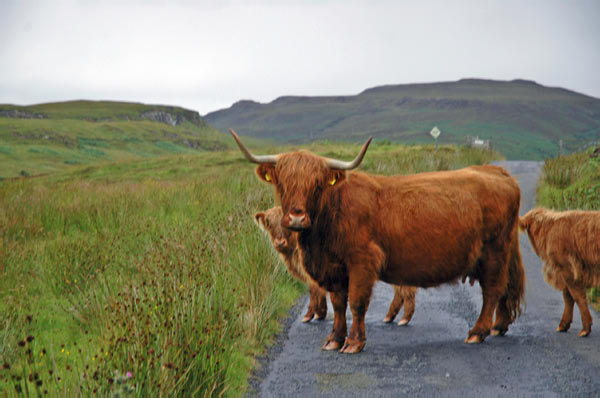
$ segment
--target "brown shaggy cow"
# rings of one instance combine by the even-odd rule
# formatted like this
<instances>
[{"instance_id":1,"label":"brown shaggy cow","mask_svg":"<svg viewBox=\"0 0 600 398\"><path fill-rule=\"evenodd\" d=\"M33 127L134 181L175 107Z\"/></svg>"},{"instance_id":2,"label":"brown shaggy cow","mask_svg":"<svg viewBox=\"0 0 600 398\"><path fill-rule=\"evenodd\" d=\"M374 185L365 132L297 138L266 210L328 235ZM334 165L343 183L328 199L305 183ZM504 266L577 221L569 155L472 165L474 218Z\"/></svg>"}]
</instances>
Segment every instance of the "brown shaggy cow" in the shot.
<instances>
[{"instance_id":1,"label":"brown shaggy cow","mask_svg":"<svg viewBox=\"0 0 600 398\"><path fill-rule=\"evenodd\" d=\"M259 164L256 171L260 179L273 184L284 213L282 226L299 232L298 242L303 254L305 271L323 288L331 292L334 315L333 329L322 349L327 350L339 349L345 353L355 353L363 350L366 340L364 320L374 285L378 279L391 284L428 287L456 281L467 276L480 282L483 298L481 314L464 342L481 343L489 333L503 335L520 312L520 302L524 293L524 273L518 245L518 218L520 191L518 184L503 168L494 166L473 166L461 170L386 177L346 171L356 168L362 160L370 142L366 142L358 156L350 163L318 156L306 151L298 151L274 155L255 156L247 150L235 132L230 131L247 159ZM347 337L346 312L348 302L354 317Z\"/></svg>"},{"instance_id":2,"label":"brown shaggy cow","mask_svg":"<svg viewBox=\"0 0 600 398\"><path fill-rule=\"evenodd\" d=\"M592 318L588 308L585 289L596 286L600 286L600 211L571 211L557 212L541 208L536 208L531 210L521 218L519 223L522 230L527 232L529 239L536 253L543 261L542 273L546 282L551 286L563 293L564 303L564 310L557 331L566 332L569 328L573 318L573 308L576 301L582 320L582 329L578 336L585 337L591 332Z\"/></svg>"},{"instance_id":3,"label":"brown shaggy cow","mask_svg":"<svg viewBox=\"0 0 600 398\"><path fill-rule=\"evenodd\" d=\"M317 320L325 319L327 312L326 296L327 292L319 287L317 283L308 275L304 269L301 252L297 244L297 232L281 227L281 221L283 214L281 207L277 206L262 212L255 213L255 221L262 230L267 233L274 248L279 253L291 275L309 286L309 305L307 313L303 317L302 322L309 322L316 316ZM414 313L416 291L416 287L393 285L395 294L386 316L383 321L387 323L392 322L404 304L404 314L397 325L403 326L409 323Z\"/></svg>"}]
</instances>

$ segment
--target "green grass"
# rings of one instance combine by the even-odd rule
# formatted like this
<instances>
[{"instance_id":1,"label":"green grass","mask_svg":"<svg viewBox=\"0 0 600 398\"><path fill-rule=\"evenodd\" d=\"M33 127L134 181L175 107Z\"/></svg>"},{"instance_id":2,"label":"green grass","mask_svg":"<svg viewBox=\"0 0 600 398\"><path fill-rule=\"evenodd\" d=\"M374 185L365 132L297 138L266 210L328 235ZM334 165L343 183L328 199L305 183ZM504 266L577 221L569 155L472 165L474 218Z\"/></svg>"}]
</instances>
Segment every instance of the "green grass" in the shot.
<instances>
[{"instance_id":1,"label":"green grass","mask_svg":"<svg viewBox=\"0 0 600 398\"><path fill-rule=\"evenodd\" d=\"M255 178L254 169L239 152L226 151L79 166L38 178L24 178L0 182L0 390L0 396L13 396L19 390L30 395L70 396L109 395L130 390L132 396L242 396L255 356L263 351L280 327L280 321L305 288L292 280L252 220L253 213L273 206L272 189ZM402 147L383 142L369 149L362 169L387 174L455 168L496 159L499 155L485 151L443 146L435 153L431 146ZM308 148L323 155L352 158L361 146L321 143ZM271 148L271 153L289 148Z\"/></svg>"},{"instance_id":2,"label":"green grass","mask_svg":"<svg viewBox=\"0 0 600 398\"><path fill-rule=\"evenodd\" d=\"M540 182L537 193L537 201L539 205L558 210L576 209L589 210L600 210L600 160L596 158L590 158L590 151L586 152L545 160Z\"/></svg>"},{"instance_id":3,"label":"green grass","mask_svg":"<svg viewBox=\"0 0 600 398\"><path fill-rule=\"evenodd\" d=\"M73 102L44 104L25 107L0 104L0 112L15 110L35 115L44 115L44 118L26 118L0 117L0 178L10 178L25 174L36 175L51 173L71 168L75 165L90 164L180 154L187 154L233 148L230 138L207 125L196 112L174 107L114 102L71 101ZM148 112L158 112L169 113L174 118L180 117L180 121L176 126L148 119L144 115Z\"/></svg>"},{"instance_id":4,"label":"green grass","mask_svg":"<svg viewBox=\"0 0 600 398\"><path fill-rule=\"evenodd\" d=\"M590 158L591 149L587 151L552 159L547 159L544 164L541 178L537 191L537 205L561 211L574 209L585 210L600 210L600 158ZM594 304L596 309L600 311L600 288L596 287L589 290L588 295L590 299Z\"/></svg>"},{"instance_id":5,"label":"green grass","mask_svg":"<svg viewBox=\"0 0 600 398\"><path fill-rule=\"evenodd\" d=\"M71 101L47 103L27 106L21 106L5 104L0 104L0 111L18 110L27 113L37 115L42 115L51 119L69 119L93 121L128 120L139 120L142 113L148 111L160 111L182 116L200 125L204 124L202 120L197 117L197 113L179 107L160 105L150 105L139 103L133 103L113 101L96 101L80 100L78 101Z\"/></svg>"}]
</instances>

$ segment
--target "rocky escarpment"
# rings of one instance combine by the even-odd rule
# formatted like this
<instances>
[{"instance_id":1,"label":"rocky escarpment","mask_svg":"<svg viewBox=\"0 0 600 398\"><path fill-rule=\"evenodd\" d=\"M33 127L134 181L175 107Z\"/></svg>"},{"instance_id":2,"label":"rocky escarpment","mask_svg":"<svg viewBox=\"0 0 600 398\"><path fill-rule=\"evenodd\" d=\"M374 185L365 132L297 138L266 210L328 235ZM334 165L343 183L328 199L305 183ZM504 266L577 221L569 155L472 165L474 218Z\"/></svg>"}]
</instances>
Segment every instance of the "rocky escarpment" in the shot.
<instances>
[{"instance_id":1,"label":"rocky escarpment","mask_svg":"<svg viewBox=\"0 0 600 398\"><path fill-rule=\"evenodd\" d=\"M205 126L206 122L200 116L198 112L183 110L175 110L171 111L159 110L149 110L141 113L139 118L150 120L167 124L172 126L176 126L187 121L197 126Z\"/></svg>"},{"instance_id":2,"label":"rocky escarpment","mask_svg":"<svg viewBox=\"0 0 600 398\"><path fill-rule=\"evenodd\" d=\"M13 109L9 110L0 110L0 117L14 118L25 119L42 119L46 117L45 115L38 113L32 113L26 112L16 109Z\"/></svg>"},{"instance_id":3,"label":"rocky escarpment","mask_svg":"<svg viewBox=\"0 0 600 398\"><path fill-rule=\"evenodd\" d=\"M170 113L161 111L146 111L139 116L143 119L147 119L168 124L172 126L175 126L185 120L182 116L178 115L174 115Z\"/></svg>"}]
</instances>

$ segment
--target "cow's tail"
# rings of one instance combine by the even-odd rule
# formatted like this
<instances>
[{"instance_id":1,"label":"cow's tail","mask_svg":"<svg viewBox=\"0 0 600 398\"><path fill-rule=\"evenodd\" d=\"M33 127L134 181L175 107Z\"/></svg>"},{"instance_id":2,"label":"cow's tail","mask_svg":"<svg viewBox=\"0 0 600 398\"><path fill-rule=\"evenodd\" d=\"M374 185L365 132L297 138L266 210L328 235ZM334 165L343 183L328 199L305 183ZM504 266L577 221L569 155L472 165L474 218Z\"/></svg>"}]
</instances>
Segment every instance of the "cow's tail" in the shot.
<instances>
[{"instance_id":1,"label":"cow's tail","mask_svg":"<svg viewBox=\"0 0 600 398\"><path fill-rule=\"evenodd\" d=\"M511 244L509 257L508 278L508 283L506 291L506 306L512 321L516 320L521 314L521 305L524 304L525 288L526 279L525 272L519 247L518 225L516 225L511 234Z\"/></svg>"}]
</instances>

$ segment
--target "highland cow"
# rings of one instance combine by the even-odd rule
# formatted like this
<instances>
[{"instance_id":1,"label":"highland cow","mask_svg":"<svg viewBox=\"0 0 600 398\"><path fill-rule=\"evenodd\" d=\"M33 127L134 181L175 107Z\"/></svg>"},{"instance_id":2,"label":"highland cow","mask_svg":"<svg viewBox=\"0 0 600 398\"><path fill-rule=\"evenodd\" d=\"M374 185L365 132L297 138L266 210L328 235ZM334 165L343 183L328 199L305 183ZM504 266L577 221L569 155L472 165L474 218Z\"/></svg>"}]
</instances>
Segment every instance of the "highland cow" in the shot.
<instances>
[{"instance_id":1,"label":"highland cow","mask_svg":"<svg viewBox=\"0 0 600 398\"><path fill-rule=\"evenodd\" d=\"M520 304L524 294L525 278L518 243L518 221L520 190L516 181L503 168L495 166L473 166L460 170L385 177L350 171L360 165L371 140L367 141L353 161L347 162L318 156L306 151L257 156L248 151L234 131L230 130L240 149L249 161L259 164L256 170L258 178L273 185L283 212L282 226L297 232L305 270L318 285L331 293L334 318L333 329L321 349L352 353L359 353L366 345L365 318L375 282L381 280L391 284L430 287L459 280L467 276L480 282L483 300L480 316L466 338L465 343L482 343L488 334L503 335L520 312ZM347 334L346 310L349 303L353 318L351 329Z\"/></svg>"},{"instance_id":2,"label":"highland cow","mask_svg":"<svg viewBox=\"0 0 600 398\"><path fill-rule=\"evenodd\" d=\"M281 227L281 220L283 216L282 208L278 206L255 214L255 220L258 225L268 236L274 248L279 254L291 275L309 286L309 304L307 312L301 322L309 322L314 318L321 320L325 319L327 312L326 296L327 292L319 287L315 281L304 270L301 252L297 244L297 232ZM395 294L386 316L382 322L391 323L404 305L404 313L397 325L403 326L409 323L414 313L415 307L416 287L393 285Z\"/></svg>"},{"instance_id":3,"label":"highland cow","mask_svg":"<svg viewBox=\"0 0 600 398\"><path fill-rule=\"evenodd\" d=\"M521 230L526 231L533 249L543 262L542 273L546 282L552 287L562 292L564 301L564 310L557 331L566 332L570 327L573 317L574 302L580 310L582 322L582 329L578 334L583 338L591 333L592 318L588 308L585 289L596 286L600 286L600 211L571 211L557 212L541 208L532 209L520 219L519 223Z\"/></svg>"}]
</instances>

